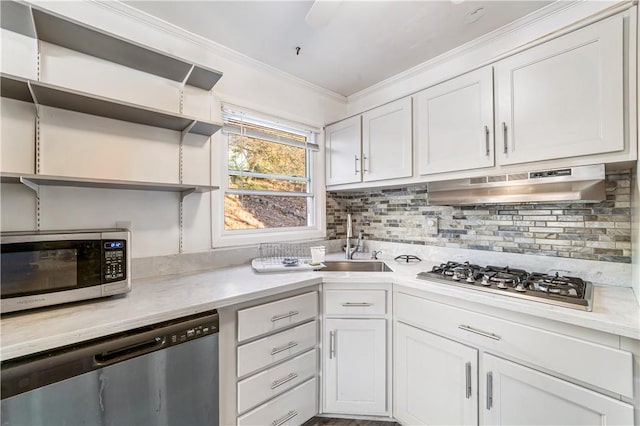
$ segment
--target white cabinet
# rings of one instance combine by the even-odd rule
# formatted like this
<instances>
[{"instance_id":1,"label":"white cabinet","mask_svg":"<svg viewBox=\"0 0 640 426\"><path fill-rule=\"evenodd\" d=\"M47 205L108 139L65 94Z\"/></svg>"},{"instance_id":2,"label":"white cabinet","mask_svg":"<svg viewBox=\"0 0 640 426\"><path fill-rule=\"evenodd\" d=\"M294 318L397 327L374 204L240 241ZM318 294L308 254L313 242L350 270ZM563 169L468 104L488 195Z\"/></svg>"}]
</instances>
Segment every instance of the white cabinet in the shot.
<instances>
[{"instance_id":1,"label":"white cabinet","mask_svg":"<svg viewBox=\"0 0 640 426\"><path fill-rule=\"evenodd\" d=\"M612 425L633 424L633 409L630 405L565 381L523 366L488 354L483 354L483 372L481 376L484 380L482 403L482 424L529 425Z\"/></svg>"},{"instance_id":2,"label":"white cabinet","mask_svg":"<svg viewBox=\"0 0 640 426\"><path fill-rule=\"evenodd\" d=\"M287 297L275 296L220 309L221 326L220 337L220 365L225 366L220 371L220 424L257 425L277 424L286 425L300 425L318 413L318 365L320 360L318 347L319 333L318 313L319 309L318 291L302 291L291 292Z\"/></svg>"},{"instance_id":3,"label":"white cabinet","mask_svg":"<svg viewBox=\"0 0 640 426\"><path fill-rule=\"evenodd\" d=\"M494 112L493 93L493 68L488 66L429 88L416 95L417 138L418 148L418 169L420 175L474 169L494 166L493 119Z\"/></svg>"},{"instance_id":4,"label":"white cabinet","mask_svg":"<svg viewBox=\"0 0 640 426\"><path fill-rule=\"evenodd\" d=\"M447 424L468 425L477 424L478 418L477 400L478 390L477 382L478 350L396 321L394 332L395 345L394 364L395 391L394 396L394 415L402 424L419 425L438 425Z\"/></svg>"},{"instance_id":5,"label":"white cabinet","mask_svg":"<svg viewBox=\"0 0 640 426\"><path fill-rule=\"evenodd\" d=\"M368 182L412 176L412 98L407 97L366 112L362 116L362 149L363 153L362 162L362 180Z\"/></svg>"},{"instance_id":6,"label":"white cabinet","mask_svg":"<svg viewBox=\"0 0 640 426\"><path fill-rule=\"evenodd\" d=\"M326 185L335 185L361 182L361 117L357 116L342 121L326 127L325 132L326 178Z\"/></svg>"},{"instance_id":7,"label":"white cabinet","mask_svg":"<svg viewBox=\"0 0 640 426\"><path fill-rule=\"evenodd\" d=\"M391 283L323 283L323 290L323 379L323 413L330 415L348 415L391 416L391 388L392 375L391 354L392 350L391 309Z\"/></svg>"},{"instance_id":8,"label":"white cabinet","mask_svg":"<svg viewBox=\"0 0 640 426\"><path fill-rule=\"evenodd\" d=\"M412 99L408 97L382 106L355 117L325 127L326 163L326 185L330 186L387 180L412 176Z\"/></svg>"},{"instance_id":9,"label":"white cabinet","mask_svg":"<svg viewBox=\"0 0 640 426\"><path fill-rule=\"evenodd\" d=\"M325 350L326 369L324 373L325 397L325 411L331 413L384 415L386 410L386 319L326 319L324 339L328 344Z\"/></svg>"},{"instance_id":10,"label":"white cabinet","mask_svg":"<svg viewBox=\"0 0 640 426\"><path fill-rule=\"evenodd\" d=\"M624 84L623 15L618 15L568 34L500 61L496 65L497 110L496 123L496 148L499 163L505 165L535 161L620 151L624 149Z\"/></svg>"},{"instance_id":11,"label":"white cabinet","mask_svg":"<svg viewBox=\"0 0 640 426\"><path fill-rule=\"evenodd\" d=\"M596 425L633 423L633 406L620 400L634 398L632 353L618 349L617 340L589 334L579 338L449 305L440 301L428 300L426 294L409 289L394 291L394 415L403 424L447 424ZM610 346L595 342L590 339L606 341Z\"/></svg>"}]
</instances>

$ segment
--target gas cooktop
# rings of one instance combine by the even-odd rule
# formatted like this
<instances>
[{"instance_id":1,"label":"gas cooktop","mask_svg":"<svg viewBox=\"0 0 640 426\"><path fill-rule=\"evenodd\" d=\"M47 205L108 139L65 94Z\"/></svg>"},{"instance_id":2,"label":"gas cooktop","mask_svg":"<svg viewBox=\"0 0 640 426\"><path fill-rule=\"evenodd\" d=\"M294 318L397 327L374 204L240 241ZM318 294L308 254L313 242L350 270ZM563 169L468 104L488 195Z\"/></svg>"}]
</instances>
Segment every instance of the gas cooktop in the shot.
<instances>
[{"instance_id":1,"label":"gas cooktop","mask_svg":"<svg viewBox=\"0 0 640 426\"><path fill-rule=\"evenodd\" d=\"M580 278L533 272L511 268L507 266L478 266L468 262L460 263L450 261L438 266L434 266L431 271L421 272L417 275L417 278L450 284L463 287L556 305L589 311L592 311L592 299L593 293L591 283L584 281Z\"/></svg>"}]
</instances>

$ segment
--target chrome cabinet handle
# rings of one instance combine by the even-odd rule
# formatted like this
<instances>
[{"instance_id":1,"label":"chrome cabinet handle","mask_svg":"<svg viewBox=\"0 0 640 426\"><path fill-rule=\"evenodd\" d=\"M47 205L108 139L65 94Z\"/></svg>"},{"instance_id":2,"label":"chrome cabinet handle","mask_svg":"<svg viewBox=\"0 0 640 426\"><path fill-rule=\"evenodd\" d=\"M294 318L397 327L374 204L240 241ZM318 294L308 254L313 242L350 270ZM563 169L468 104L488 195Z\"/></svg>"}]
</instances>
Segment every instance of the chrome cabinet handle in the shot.
<instances>
[{"instance_id":1,"label":"chrome cabinet handle","mask_svg":"<svg viewBox=\"0 0 640 426\"><path fill-rule=\"evenodd\" d=\"M298 374L294 373L290 373L289 375L281 379L277 380L272 383L271 388L272 390L277 388L292 380L293 380L298 377Z\"/></svg>"},{"instance_id":2,"label":"chrome cabinet handle","mask_svg":"<svg viewBox=\"0 0 640 426\"><path fill-rule=\"evenodd\" d=\"M355 163L354 167L355 171L355 175L357 175L361 172L358 169L358 163L359 159L357 155L355 155L354 158L354 163Z\"/></svg>"},{"instance_id":3,"label":"chrome cabinet handle","mask_svg":"<svg viewBox=\"0 0 640 426\"><path fill-rule=\"evenodd\" d=\"M504 154L507 154L508 152L507 130L507 126L505 122L502 122L503 135L504 143Z\"/></svg>"},{"instance_id":4,"label":"chrome cabinet handle","mask_svg":"<svg viewBox=\"0 0 640 426\"><path fill-rule=\"evenodd\" d=\"M279 315L272 317L270 321L275 322L279 320L288 318L299 314L299 312L297 311L291 311L286 314L280 315Z\"/></svg>"},{"instance_id":5,"label":"chrome cabinet handle","mask_svg":"<svg viewBox=\"0 0 640 426\"><path fill-rule=\"evenodd\" d=\"M488 411L492 408L493 400L492 393L493 391L492 374L493 373L489 372L487 374L487 394L486 407Z\"/></svg>"},{"instance_id":6,"label":"chrome cabinet handle","mask_svg":"<svg viewBox=\"0 0 640 426\"><path fill-rule=\"evenodd\" d=\"M477 334L486 337L490 338L494 340L501 340L501 337L495 334L476 329L471 327L467 325L459 325L458 328L462 330Z\"/></svg>"},{"instance_id":7,"label":"chrome cabinet handle","mask_svg":"<svg viewBox=\"0 0 640 426\"><path fill-rule=\"evenodd\" d=\"M271 424L271 426L280 426L288 421L298 415L297 411L293 410L291 410L283 417L279 419L274 420Z\"/></svg>"},{"instance_id":8,"label":"chrome cabinet handle","mask_svg":"<svg viewBox=\"0 0 640 426\"><path fill-rule=\"evenodd\" d=\"M344 307L370 307L374 305L373 303L363 302L346 302L341 304Z\"/></svg>"},{"instance_id":9,"label":"chrome cabinet handle","mask_svg":"<svg viewBox=\"0 0 640 426\"><path fill-rule=\"evenodd\" d=\"M363 156L363 165L365 168L363 168L363 172L365 173L370 172L370 170L366 168L366 161L367 163L368 158L367 156Z\"/></svg>"},{"instance_id":10,"label":"chrome cabinet handle","mask_svg":"<svg viewBox=\"0 0 640 426\"><path fill-rule=\"evenodd\" d=\"M468 362L465 364L465 368L466 388L466 398L468 399L470 398L472 393L471 376L471 364L472 363Z\"/></svg>"},{"instance_id":11,"label":"chrome cabinet handle","mask_svg":"<svg viewBox=\"0 0 640 426\"><path fill-rule=\"evenodd\" d=\"M490 154L490 143L489 136L490 134L488 126L485 125L484 127L485 135L485 140L486 154L484 155L489 156Z\"/></svg>"},{"instance_id":12,"label":"chrome cabinet handle","mask_svg":"<svg viewBox=\"0 0 640 426\"><path fill-rule=\"evenodd\" d=\"M335 331L330 331L329 336L329 359L332 359L334 356L335 358L335 348L334 343L335 335Z\"/></svg>"},{"instance_id":13,"label":"chrome cabinet handle","mask_svg":"<svg viewBox=\"0 0 640 426\"><path fill-rule=\"evenodd\" d=\"M272 355L274 355L292 348L298 345L298 343L293 341L292 341L283 346L275 348L272 349L271 354Z\"/></svg>"}]
</instances>

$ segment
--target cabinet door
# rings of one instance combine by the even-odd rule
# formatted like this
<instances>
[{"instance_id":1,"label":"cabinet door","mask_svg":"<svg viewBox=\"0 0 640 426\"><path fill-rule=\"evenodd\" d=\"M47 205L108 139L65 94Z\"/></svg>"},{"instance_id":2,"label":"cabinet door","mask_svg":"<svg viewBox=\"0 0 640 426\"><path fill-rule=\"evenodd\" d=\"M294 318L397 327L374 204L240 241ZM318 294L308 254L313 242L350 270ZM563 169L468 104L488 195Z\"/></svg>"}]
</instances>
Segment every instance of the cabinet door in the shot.
<instances>
[{"instance_id":1,"label":"cabinet door","mask_svg":"<svg viewBox=\"0 0 640 426\"><path fill-rule=\"evenodd\" d=\"M623 118L623 16L615 16L606 20L571 33L503 60L497 64L496 72L497 100L498 104L496 122L496 147L499 164L511 164L542 160L620 151L624 149Z\"/></svg>"},{"instance_id":2,"label":"cabinet door","mask_svg":"<svg viewBox=\"0 0 640 426\"><path fill-rule=\"evenodd\" d=\"M477 350L396 321L394 332L395 345L394 360L394 415L402 424L423 425L441 425L448 424L464 425L477 424L477 398L478 394L477 383Z\"/></svg>"},{"instance_id":3,"label":"cabinet door","mask_svg":"<svg viewBox=\"0 0 640 426\"><path fill-rule=\"evenodd\" d=\"M491 67L485 67L424 90L417 95L417 134L419 157L419 174L424 175L445 172L490 167L494 165L493 120L493 71Z\"/></svg>"},{"instance_id":4,"label":"cabinet door","mask_svg":"<svg viewBox=\"0 0 640 426\"><path fill-rule=\"evenodd\" d=\"M633 423L633 406L526 367L486 354L483 357L483 373L481 377L483 383L480 400L482 408L483 424L534 425L616 425Z\"/></svg>"},{"instance_id":5,"label":"cabinet door","mask_svg":"<svg viewBox=\"0 0 640 426\"><path fill-rule=\"evenodd\" d=\"M357 116L342 121L326 127L325 132L326 172L326 185L332 185L354 183L361 182L361 117Z\"/></svg>"},{"instance_id":6,"label":"cabinet door","mask_svg":"<svg viewBox=\"0 0 640 426\"><path fill-rule=\"evenodd\" d=\"M382 106L362 114L363 138L363 181L374 181L412 176L412 99L408 97Z\"/></svg>"},{"instance_id":7,"label":"cabinet door","mask_svg":"<svg viewBox=\"0 0 640 426\"><path fill-rule=\"evenodd\" d=\"M325 323L325 362L326 370L324 376L325 412L332 413L371 415L379 415L386 414L386 319L327 319Z\"/></svg>"}]
</instances>

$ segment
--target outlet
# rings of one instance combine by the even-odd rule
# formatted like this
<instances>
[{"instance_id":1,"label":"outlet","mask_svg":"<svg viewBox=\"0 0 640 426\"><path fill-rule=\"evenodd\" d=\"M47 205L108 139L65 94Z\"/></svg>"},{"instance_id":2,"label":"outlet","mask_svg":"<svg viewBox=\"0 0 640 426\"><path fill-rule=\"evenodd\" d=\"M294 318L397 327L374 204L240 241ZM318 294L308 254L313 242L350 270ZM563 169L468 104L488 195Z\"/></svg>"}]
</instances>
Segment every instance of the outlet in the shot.
<instances>
[{"instance_id":1,"label":"outlet","mask_svg":"<svg viewBox=\"0 0 640 426\"><path fill-rule=\"evenodd\" d=\"M426 233L430 234L431 235L437 235L439 231L438 226L438 218L436 217L428 217L426 220L425 227Z\"/></svg>"}]
</instances>

